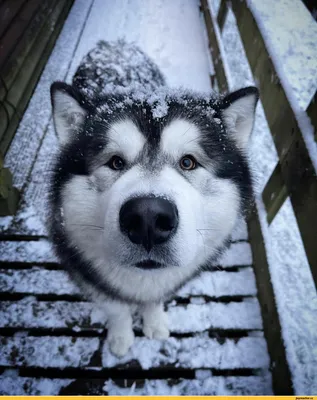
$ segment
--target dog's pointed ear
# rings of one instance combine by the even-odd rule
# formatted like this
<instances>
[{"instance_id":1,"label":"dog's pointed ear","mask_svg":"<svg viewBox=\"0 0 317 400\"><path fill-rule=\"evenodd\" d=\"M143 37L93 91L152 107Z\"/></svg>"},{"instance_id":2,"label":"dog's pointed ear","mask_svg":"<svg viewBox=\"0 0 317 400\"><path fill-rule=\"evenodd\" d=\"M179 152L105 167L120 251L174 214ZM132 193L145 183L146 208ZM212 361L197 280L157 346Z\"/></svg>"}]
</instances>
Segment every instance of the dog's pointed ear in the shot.
<instances>
[{"instance_id":1,"label":"dog's pointed ear","mask_svg":"<svg viewBox=\"0 0 317 400\"><path fill-rule=\"evenodd\" d=\"M79 92L71 86L61 82L54 82L51 86L51 99L53 111L53 117L56 133L61 144L64 145L69 142L72 137L80 128L89 110L85 108L85 104L84 100Z\"/></svg>"},{"instance_id":2,"label":"dog's pointed ear","mask_svg":"<svg viewBox=\"0 0 317 400\"><path fill-rule=\"evenodd\" d=\"M228 94L223 100L220 105L220 112L225 126L229 135L232 137L239 148L246 150L249 138L252 131L255 118L255 110L259 97L259 93L257 87L247 87Z\"/></svg>"}]
</instances>

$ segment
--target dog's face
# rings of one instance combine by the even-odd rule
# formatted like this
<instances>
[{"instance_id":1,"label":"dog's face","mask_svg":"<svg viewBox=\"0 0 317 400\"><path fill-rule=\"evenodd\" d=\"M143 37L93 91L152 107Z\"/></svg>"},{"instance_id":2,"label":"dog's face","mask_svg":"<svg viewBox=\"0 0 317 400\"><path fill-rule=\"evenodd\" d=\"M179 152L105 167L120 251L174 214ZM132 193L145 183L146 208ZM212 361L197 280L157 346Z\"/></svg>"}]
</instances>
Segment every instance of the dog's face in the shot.
<instances>
[{"instance_id":1,"label":"dog's face","mask_svg":"<svg viewBox=\"0 0 317 400\"><path fill-rule=\"evenodd\" d=\"M119 98L100 99L94 106L88 103L71 87L58 83L52 86L52 98L56 131L61 143L53 187L60 206L56 212L60 212L69 245L74 248L119 290L119 285L125 285L125 292L130 293L129 285L147 285L146 278L157 279L161 276L169 280L172 286L190 277L202 266L212 260L228 238L239 215L245 207L251 196L251 181L244 155L253 124L257 93L256 88L249 88L238 91L217 102L189 94L164 96L164 114L157 115L163 104L141 100L124 101ZM162 293L153 294L157 290L152 286L153 297L160 297ZM169 289L169 281L164 284Z\"/></svg>"}]
</instances>

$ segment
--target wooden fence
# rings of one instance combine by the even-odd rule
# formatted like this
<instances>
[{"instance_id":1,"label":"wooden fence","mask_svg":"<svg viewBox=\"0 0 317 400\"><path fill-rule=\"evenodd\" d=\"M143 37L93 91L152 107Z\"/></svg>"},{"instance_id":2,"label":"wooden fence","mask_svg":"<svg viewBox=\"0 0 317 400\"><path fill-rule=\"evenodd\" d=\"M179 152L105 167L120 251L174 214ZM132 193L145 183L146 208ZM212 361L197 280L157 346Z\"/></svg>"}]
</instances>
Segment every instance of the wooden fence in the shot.
<instances>
[{"instance_id":1,"label":"wooden fence","mask_svg":"<svg viewBox=\"0 0 317 400\"><path fill-rule=\"evenodd\" d=\"M35 87L50 54L72 4L74 0L3 0L0 5L0 44L1 48L0 57L0 215L12 214L16 211L19 198L18 192L12 185L12 177L10 171L2 166L4 158Z\"/></svg>"},{"instance_id":2,"label":"wooden fence","mask_svg":"<svg viewBox=\"0 0 317 400\"><path fill-rule=\"evenodd\" d=\"M276 149L278 154L279 160L263 191L262 196L266 209L268 223L271 223L286 199L290 198L315 283L317 286L317 248L316 244L317 230L317 183L316 172L305 143L297 120L286 95L257 24L245 0L229 2L222 0L216 17L209 8L208 0L201 0L201 5L206 24L210 49L214 62L215 76L220 90L224 91L228 90L228 79L222 57L220 32L223 28L229 6L234 13L246 55L254 78L258 83L260 97ZM256 209L254 209L248 224L259 297L261 305L265 333L271 358L272 366L273 383L275 394L291 394L293 390L289 369L286 360L285 351L281 334L281 329L275 302L261 229ZM317 115L317 100L316 93L307 110L309 116L314 127L316 139Z\"/></svg>"}]
</instances>

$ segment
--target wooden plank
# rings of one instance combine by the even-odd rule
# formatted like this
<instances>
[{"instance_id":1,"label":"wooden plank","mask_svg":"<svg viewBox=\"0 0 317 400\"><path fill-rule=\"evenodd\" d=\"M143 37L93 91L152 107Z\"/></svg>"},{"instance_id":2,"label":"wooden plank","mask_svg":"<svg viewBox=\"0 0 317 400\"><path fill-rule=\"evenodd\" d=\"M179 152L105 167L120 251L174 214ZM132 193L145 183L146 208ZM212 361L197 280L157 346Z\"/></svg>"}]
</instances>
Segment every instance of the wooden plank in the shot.
<instances>
[{"instance_id":1,"label":"wooden plank","mask_svg":"<svg viewBox=\"0 0 317 400\"><path fill-rule=\"evenodd\" d=\"M317 140L317 91L316 91L307 109L307 113L309 117L314 128L314 135L316 142Z\"/></svg>"},{"instance_id":2,"label":"wooden plank","mask_svg":"<svg viewBox=\"0 0 317 400\"><path fill-rule=\"evenodd\" d=\"M1 38L0 68L0 71L2 66L23 34L25 31L30 21L35 14L42 0L28 0L21 8L11 24L10 24L9 28Z\"/></svg>"},{"instance_id":3,"label":"wooden plank","mask_svg":"<svg viewBox=\"0 0 317 400\"><path fill-rule=\"evenodd\" d=\"M245 1L232 3L232 8L236 16L238 26L244 46L251 68L259 86L260 96L277 151L279 156L282 176L289 194L313 276L317 288L317 248L315 239L317 235L317 176L295 116L282 86L278 79L271 79L277 76L275 68L266 48L265 44L255 20Z\"/></svg>"},{"instance_id":4,"label":"wooden plank","mask_svg":"<svg viewBox=\"0 0 317 400\"><path fill-rule=\"evenodd\" d=\"M4 99L7 91L9 91L14 80L32 46L36 43L39 34L46 20L48 20L57 0L51 1L45 0L40 3L37 11L26 28L22 38L15 45L14 49L5 61L1 68L1 77L6 86L6 92L2 94L0 92L0 100Z\"/></svg>"},{"instance_id":5,"label":"wooden plank","mask_svg":"<svg viewBox=\"0 0 317 400\"><path fill-rule=\"evenodd\" d=\"M19 193L17 189L13 187L12 180L12 175L8 168L4 168L1 153L0 154L0 216L12 215L17 211L18 203L20 198Z\"/></svg>"},{"instance_id":6,"label":"wooden plank","mask_svg":"<svg viewBox=\"0 0 317 400\"><path fill-rule=\"evenodd\" d=\"M53 253L51 243L47 240L44 239L36 241L0 241L0 262L5 263L28 263L32 264L45 263L58 263L58 260ZM249 243L245 242L238 242L236 243L232 243L228 249L224 254L214 265L215 268L220 267L224 268L250 266L252 263L251 249Z\"/></svg>"},{"instance_id":7,"label":"wooden plank","mask_svg":"<svg viewBox=\"0 0 317 400\"><path fill-rule=\"evenodd\" d=\"M222 30L225 23L225 22L227 15L228 11L227 0L221 0L217 17L217 21L219 26L219 29Z\"/></svg>"},{"instance_id":8,"label":"wooden plank","mask_svg":"<svg viewBox=\"0 0 317 400\"><path fill-rule=\"evenodd\" d=\"M227 79L223 63L222 58L220 47L217 35L215 30L218 29L213 20L212 11L209 9L208 0L201 0L201 5L206 25L207 32L209 43L209 49L211 53L218 84L220 92L227 92L228 88Z\"/></svg>"},{"instance_id":9,"label":"wooden plank","mask_svg":"<svg viewBox=\"0 0 317 400\"><path fill-rule=\"evenodd\" d=\"M240 368L261 368L266 369L269 365L269 360L266 347L265 339L254 337L245 337L240 339L236 344L234 340L227 339L222 345L217 340L202 336L182 339L170 338L164 341L159 341L149 340L145 338L136 338L134 344L128 354L120 360L120 364L124 365L133 361L140 365L144 370L172 365L176 368L196 369L197 368L210 368L220 370ZM112 368L117 366L119 360L110 353L107 342L105 342L102 353L102 363L104 367ZM145 349L147 356L143 357Z\"/></svg>"},{"instance_id":10,"label":"wooden plank","mask_svg":"<svg viewBox=\"0 0 317 400\"><path fill-rule=\"evenodd\" d=\"M184 396L203 396L220 395L225 392L228 395L243 395L247 396L264 395L272 395L270 373L262 376L215 376L206 378L202 380L198 379L140 379L125 379L85 378L71 379L63 378L59 379L45 378L22 377L18 376L11 377L5 376L0 376L0 395L35 395L39 396L50 395L107 395L111 396L152 395L150 396L159 395L172 396L176 394Z\"/></svg>"},{"instance_id":11,"label":"wooden plank","mask_svg":"<svg viewBox=\"0 0 317 400\"><path fill-rule=\"evenodd\" d=\"M36 42L36 46L33 46L26 59L24 60L23 67L15 78L15 84L10 90L7 95L7 101L17 106L10 122L10 124L0 141L0 145L1 151L5 154L12 140L14 134L21 119L21 117L27 105L31 95L49 56L59 33L62 27L62 24L68 13L73 0L68 0L65 4L59 1L51 17L42 28L39 34L40 40Z\"/></svg>"},{"instance_id":12,"label":"wooden plank","mask_svg":"<svg viewBox=\"0 0 317 400\"><path fill-rule=\"evenodd\" d=\"M62 369L67 367L80 368L88 368L95 352L99 349L100 343L99 338L82 338L60 337L23 337L16 338L4 337L0 337L1 348L0 361L1 366L11 367L24 366L60 368Z\"/></svg>"},{"instance_id":13,"label":"wooden plank","mask_svg":"<svg viewBox=\"0 0 317 400\"><path fill-rule=\"evenodd\" d=\"M70 296L77 296L81 294L80 290L70 279L66 271L62 270L51 270L39 267L33 267L29 269L0 269L0 293L31 295L53 295L57 297L65 295ZM203 272L201 276L193 280L184 286L177 294L178 297L187 298L193 296L201 296L211 298L218 298L232 296L255 296L256 292L255 277L252 268L244 268L237 272L218 271L210 272Z\"/></svg>"},{"instance_id":14,"label":"wooden plank","mask_svg":"<svg viewBox=\"0 0 317 400\"><path fill-rule=\"evenodd\" d=\"M11 367L66 368L95 369L99 367L107 368L122 367L147 370L151 368L165 368L165 366L172 366L178 368L211 368L221 370L240 368L257 369L267 369L269 364L265 340L261 338L248 337L242 338L237 342L233 340L227 340L221 345L217 340L206 337L188 338L180 339L170 338L164 341L151 340L137 337L130 351L121 360L109 353L107 341L103 346L102 353L102 360L94 362L93 357L100 347L100 340L96 338L80 338L47 336L47 337L29 337L0 337L1 348L0 365L4 367ZM191 353L195 347L195 356ZM146 349L146 355L144 358L144 349Z\"/></svg>"},{"instance_id":15,"label":"wooden plank","mask_svg":"<svg viewBox=\"0 0 317 400\"><path fill-rule=\"evenodd\" d=\"M279 162L278 163L267 183L262 193L262 197L266 208L267 214L267 220L269 224L271 223L281 207L288 196L288 192L282 176L281 166Z\"/></svg>"},{"instance_id":16,"label":"wooden plank","mask_svg":"<svg viewBox=\"0 0 317 400\"><path fill-rule=\"evenodd\" d=\"M16 376L12 377L8 377L1 375L0 378L0 395L25 396L31 396L29 395L37 396L42 395L40 396L58 395L65 388L71 387L72 379L55 379L45 378L23 377ZM75 393L78 394L84 394L82 393ZM102 393L101 389L99 393Z\"/></svg>"},{"instance_id":17,"label":"wooden plank","mask_svg":"<svg viewBox=\"0 0 317 400\"><path fill-rule=\"evenodd\" d=\"M260 304L262 313L264 332L267 341L268 349L271 359L271 368L273 383L273 388L275 395L289 395L293 394L292 382L290 373L286 358L285 350L283 340L281 334L281 327L277 310L274 293L272 285L263 237L257 213L255 206L248 222L251 245L254 263L254 268L258 290L258 297Z\"/></svg>"},{"instance_id":18,"label":"wooden plank","mask_svg":"<svg viewBox=\"0 0 317 400\"><path fill-rule=\"evenodd\" d=\"M88 302L78 301L38 301L31 297L27 297L19 301L4 301L0 302L1 317L0 322L0 329L8 328L17 330L22 329L68 329L73 331L104 329L106 325L107 318L102 309L102 306ZM219 330L262 330L262 324L259 305L256 298L248 298L240 302L230 302L226 303L216 302L210 302L203 304L173 305L173 303L169 304L167 310L171 332L185 334L189 333ZM135 327L140 329L140 323L138 322Z\"/></svg>"},{"instance_id":19,"label":"wooden plank","mask_svg":"<svg viewBox=\"0 0 317 400\"><path fill-rule=\"evenodd\" d=\"M0 39L4 33L8 28L16 16L23 5L27 0L14 0L16 1L8 0L4 0L0 5Z\"/></svg>"}]
</instances>

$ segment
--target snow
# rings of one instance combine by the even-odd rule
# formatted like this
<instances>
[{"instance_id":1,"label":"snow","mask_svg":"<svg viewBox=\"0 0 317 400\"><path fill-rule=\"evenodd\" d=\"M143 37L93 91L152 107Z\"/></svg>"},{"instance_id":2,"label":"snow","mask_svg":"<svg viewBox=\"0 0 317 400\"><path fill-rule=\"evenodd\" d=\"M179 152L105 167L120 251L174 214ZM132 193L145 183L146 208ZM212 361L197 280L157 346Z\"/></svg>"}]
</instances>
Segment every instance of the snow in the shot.
<instances>
[{"instance_id":1,"label":"snow","mask_svg":"<svg viewBox=\"0 0 317 400\"><path fill-rule=\"evenodd\" d=\"M199 332L210 329L262 329L262 322L259 304L256 299L246 299L242 302L231 302L227 304L219 303L196 304L192 304L182 307L170 307L168 310L169 323L172 331L179 333Z\"/></svg>"},{"instance_id":2,"label":"snow","mask_svg":"<svg viewBox=\"0 0 317 400\"><path fill-rule=\"evenodd\" d=\"M73 295L75 296L80 294L80 290L70 279L66 271L62 270L50 270L37 266L25 269L0 269L0 293L4 293L8 292L12 293L37 294L52 294L56 297L60 295ZM192 296L206 296L210 298L218 298L224 296L252 296L256 295L256 286L254 273L251 267L246 268L241 268L238 272L229 271L231 272L223 271L203 272L201 276L189 282L178 292L177 296L185 298Z\"/></svg>"},{"instance_id":3,"label":"snow","mask_svg":"<svg viewBox=\"0 0 317 400\"><path fill-rule=\"evenodd\" d=\"M0 377L0 395L31 395L36 396L40 395L44 396L53 395L58 395L63 387L66 387L71 384L73 380L69 379L52 379L40 378L36 379L32 378L16 377L12 377L2 374Z\"/></svg>"},{"instance_id":4,"label":"snow","mask_svg":"<svg viewBox=\"0 0 317 400\"><path fill-rule=\"evenodd\" d=\"M211 339L204 335L193 338L186 338L182 339L170 338L164 341L152 340L150 341L144 338L136 338L135 343L125 357L119 359L111 354L108 349L108 345L105 341L102 354L102 363L104 367L110 368L116 366L119 361L121 365L134 361L138 362L142 369L146 370L152 368L157 368L163 365L175 365L176 368L207 368L224 369L247 368L269 368L269 362L266 344L264 338L258 338L248 337L242 338L237 341L228 339L221 345L216 339ZM195 352L191 351L194 347Z\"/></svg>"},{"instance_id":5,"label":"snow","mask_svg":"<svg viewBox=\"0 0 317 400\"><path fill-rule=\"evenodd\" d=\"M0 262L17 262L40 263L53 263L58 261L54 254L53 255L52 247L49 241L42 239L43 240L25 242L19 241L0 241Z\"/></svg>"},{"instance_id":6,"label":"snow","mask_svg":"<svg viewBox=\"0 0 317 400\"><path fill-rule=\"evenodd\" d=\"M222 395L269 395L273 394L271 389L272 384L270 375L269 374L259 377L255 376L241 377L213 377L202 380L180 380L177 382L173 382L162 380L147 380L142 388L122 388L110 380L105 383L104 388L108 395L122 395L129 396L137 395L152 396L156 395L173 396L177 395L190 396L208 396L221 394Z\"/></svg>"},{"instance_id":7,"label":"snow","mask_svg":"<svg viewBox=\"0 0 317 400\"><path fill-rule=\"evenodd\" d=\"M260 0L248 0L248 4L258 23L275 66L278 66L278 74L282 79L284 88L291 93L295 100L302 110L306 109L317 88L317 41L313 39L317 38L317 24L303 2L291 0L278 1L272 0L267 0L264 2Z\"/></svg>"},{"instance_id":8,"label":"snow","mask_svg":"<svg viewBox=\"0 0 317 400\"><path fill-rule=\"evenodd\" d=\"M205 50L199 10L197 1L189 1L177 0L156 2L141 0L134 0L133 5L133 10L127 6L126 0L119 0L115 2L108 0L95 0L83 33L85 40L80 41L68 75L69 82L82 58L93 48L98 40L104 40L113 41L122 38L141 46L142 50L154 60L163 73L167 80L167 84L172 87L184 86L189 89L201 91L210 90L209 69L208 61Z\"/></svg>"},{"instance_id":9,"label":"snow","mask_svg":"<svg viewBox=\"0 0 317 400\"><path fill-rule=\"evenodd\" d=\"M252 376L242 377L238 376L226 377L212 377L201 380L194 379L190 380L181 379L177 380L145 380L144 385L141 387L135 385L131 387L123 387L112 380L103 381L101 389L101 394L114 396L155 395L188 395L216 395L221 392L224 395L273 395L271 388L272 384L270 374L263 376ZM63 379L29 378L4 376L0 374L0 395L56 395L60 393L61 388L67 388L75 380Z\"/></svg>"},{"instance_id":10,"label":"snow","mask_svg":"<svg viewBox=\"0 0 317 400\"><path fill-rule=\"evenodd\" d=\"M252 265L252 256L250 244L246 242L240 242L236 243L232 243L230 247L224 254L217 262L217 265L220 265L225 268L232 266L245 266Z\"/></svg>"},{"instance_id":11,"label":"snow","mask_svg":"<svg viewBox=\"0 0 317 400\"><path fill-rule=\"evenodd\" d=\"M0 361L1 365L9 367L25 366L26 365L46 368L51 367L59 368L72 367L85 367L89 366L92 357L99 347L101 341L97 338L82 338L60 337L29 337L0 337L1 348Z\"/></svg>"},{"instance_id":12,"label":"snow","mask_svg":"<svg viewBox=\"0 0 317 400\"><path fill-rule=\"evenodd\" d=\"M200 277L187 283L185 287L178 292L178 296L187 297L191 295L200 296L218 297L225 296L231 296L256 295L257 292L255 278L252 268L243 268L237 272L217 271L211 273L207 272L203 273Z\"/></svg>"},{"instance_id":13,"label":"snow","mask_svg":"<svg viewBox=\"0 0 317 400\"><path fill-rule=\"evenodd\" d=\"M269 0L263 8L264 3L258 0L249 0L248 4L253 13L262 34L276 70L295 115L296 119L301 131L316 172L317 172L317 144L314 139L314 130L311 124L310 120L305 111L317 89L317 42L311 39L317 36L317 28L316 23L304 5L304 4L290 0L284 0L278 3L273 0Z\"/></svg>"},{"instance_id":14,"label":"snow","mask_svg":"<svg viewBox=\"0 0 317 400\"><path fill-rule=\"evenodd\" d=\"M107 317L103 310L102 306L87 302L49 301L37 301L34 297L30 296L18 301L2 301L0 304L1 315L0 322L0 327L4 328L9 327L13 327L22 329L39 328L47 329L52 328L56 329L69 328L76 330L86 329L95 330L100 328L104 329L106 325ZM169 305L167 311L170 322L170 330L174 333L183 333L202 332L208 330L219 329L240 330L238 329L251 330L255 330L262 329L262 323L259 305L256 299L252 298L239 302L230 302L226 304L219 302L209 302L205 304L190 304L186 306L173 306ZM140 329L140 324L137 319L135 328Z\"/></svg>"}]
</instances>

